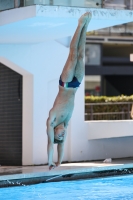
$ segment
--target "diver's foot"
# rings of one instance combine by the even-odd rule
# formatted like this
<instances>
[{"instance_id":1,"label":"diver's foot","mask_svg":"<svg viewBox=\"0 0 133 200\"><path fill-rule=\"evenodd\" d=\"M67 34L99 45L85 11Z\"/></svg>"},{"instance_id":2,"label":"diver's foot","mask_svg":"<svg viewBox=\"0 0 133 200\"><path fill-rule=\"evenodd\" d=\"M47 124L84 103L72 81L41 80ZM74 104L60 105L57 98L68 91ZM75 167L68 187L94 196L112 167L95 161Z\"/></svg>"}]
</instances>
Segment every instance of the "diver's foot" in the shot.
<instances>
[{"instance_id":1,"label":"diver's foot","mask_svg":"<svg viewBox=\"0 0 133 200\"><path fill-rule=\"evenodd\" d=\"M61 164L62 163L56 163L56 167L59 167Z\"/></svg>"},{"instance_id":2,"label":"diver's foot","mask_svg":"<svg viewBox=\"0 0 133 200\"><path fill-rule=\"evenodd\" d=\"M49 168L49 170L53 170L56 166L57 165L50 165Z\"/></svg>"},{"instance_id":3,"label":"diver's foot","mask_svg":"<svg viewBox=\"0 0 133 200\"><path fill-rule=\"evenodd\" d=\"M91 20L91 13L90 12L86 12L86 13L82 15L79 19L79 21L78 19L80 26L81 24L84 25L90 18Z\"/></svg>"}]
</instances>

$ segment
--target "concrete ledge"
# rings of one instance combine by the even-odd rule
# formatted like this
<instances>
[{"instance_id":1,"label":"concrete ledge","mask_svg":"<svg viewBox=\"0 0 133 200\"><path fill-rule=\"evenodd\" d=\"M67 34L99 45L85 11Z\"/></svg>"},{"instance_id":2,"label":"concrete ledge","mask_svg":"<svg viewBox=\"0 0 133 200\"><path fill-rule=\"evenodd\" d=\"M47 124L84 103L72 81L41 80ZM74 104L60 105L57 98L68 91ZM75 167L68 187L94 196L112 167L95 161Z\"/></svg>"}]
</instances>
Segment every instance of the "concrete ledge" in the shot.
<instances>
[{"instance_id":1,"label":"concrete ledge","mask_svg":"<svg viewBox=\"0 0 133 200\"><path fill-rule=\"evenodd\" d=\"M88 123L88 140L101 139L108 138L125 137L129 136L133 136L133 120L118 120L120 121L115 120L113 121L90 121L85 123Z\"/></svg>"},{"instance_id":2,"label":"concrete ledge","mask_svg":"<svg viewBox=\"0 0 133 200\"><path fill-rule=\"evenodd\" d=\"M108 27L125 23L132 22L133 20L133 10L120 10L106 9L86 8L76 7L54 6L34 5L32 6L17 8L0 12L0 44L17 43L21 44L24 43L38 43L43 42L49 40L53 40L66 37L73 35L77 25L79 17L86 12L92 12L92 18L88 27L88 31L92 31Z\"/></svg>"},{"instance_id":3,"label":"concrete ledge","mask_svg":"<svg viewBox=\"0 0 133 200\"><path fill-rule=\"evenodd\" d=\"M125 165L125 168L121 169L104 170L98 171L88 172L76 173L72 173L72 172L67 174L54 176L47 176L33 177L29 178L17 179L6 180L0 181L0 188L6 187L19 186L24 186L36 184L43 183L54 182L65 181L69 181L83 179L101 178L112 176L124 175L133 174L133 165L132 168L127 168Z\"/></svg>"},{"instance_id":4,"label":"concrete ledge","mask_svg":"<svg viewBox=\"0 0 133 200\"><path fill-rule=\"evenodd\" d=\"M1 189L2 187L19 186L23 186L40 183L44 183L62 181L66 181L82 179L90 179L95 178L112 176L129 174L133 174L133 162L130 158L130 160L125 161L117 160L112 162L114 163L104 163L99 161L94 163L90 162L84 163L78 163L62 164L60 168L56 168L56 169L52 171L48 171L48 167L46 166L37 166L17 167L18 168L12 167L8 167L6 168L7 170L1 168L0 185Z\"/></svg>"}]
</instances>

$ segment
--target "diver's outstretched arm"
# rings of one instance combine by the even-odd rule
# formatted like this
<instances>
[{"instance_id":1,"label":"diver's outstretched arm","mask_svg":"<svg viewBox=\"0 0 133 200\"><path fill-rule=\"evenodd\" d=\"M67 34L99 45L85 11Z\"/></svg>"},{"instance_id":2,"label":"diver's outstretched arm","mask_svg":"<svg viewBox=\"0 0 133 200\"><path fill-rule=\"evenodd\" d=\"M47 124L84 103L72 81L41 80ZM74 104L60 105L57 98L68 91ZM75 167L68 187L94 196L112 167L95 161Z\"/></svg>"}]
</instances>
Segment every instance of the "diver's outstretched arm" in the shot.
<instances>
[{"instance_id":1,"label":"diver's outstretched arm","mask_svg":"<svg viewBox=\"0 0 133 200\"><path fill-rule=\"evenodd\" d=\"M56 166L60 166L61 162L62 163L64 152L64 144L66 139L67 133L68 132L66 132L62 143L60 143L57 145L58 159Z\"/></svg>"}]
</instances>

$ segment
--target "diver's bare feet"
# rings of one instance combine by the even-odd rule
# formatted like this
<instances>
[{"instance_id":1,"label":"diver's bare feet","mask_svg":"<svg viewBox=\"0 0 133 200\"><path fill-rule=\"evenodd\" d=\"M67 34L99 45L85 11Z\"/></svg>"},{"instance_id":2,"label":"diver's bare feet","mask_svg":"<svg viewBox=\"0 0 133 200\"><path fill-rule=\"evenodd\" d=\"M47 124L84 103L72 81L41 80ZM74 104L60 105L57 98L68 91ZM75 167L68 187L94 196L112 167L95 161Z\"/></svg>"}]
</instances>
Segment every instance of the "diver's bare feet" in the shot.
<instances>
[{"instance_id":1,"label":"diver's bare feet","mask_svg":"<svg viewBox=\"0 0 133 200\"><path fill-rule=\"evenodd\" d=\"M86 13L82 15L79 19L79 21L78 19L80 26L81 24L84 25L85 24L87 20L91 18L91 13L87 12Z\"/></svg>"},{"instance_id":2,"label":"diver's bare feet","mask_svg":"<svg viewBox=\"0 0 133 200\"><path fill-rule=\"evenodd\" d=\"M62 164L57 162L56 165L56 167L58 167Z\"/></svg>"},{"instance_id":3,"label":"diver's bare feet","mask_svg":"<svg viewBox=\"0 0 133 200\"><path fill-rule=\"evenodd\" d=\"M55 164L51 164L49 167L49 170L51 170L55 168L57 166Z\"/></svg>"}]
</instances>

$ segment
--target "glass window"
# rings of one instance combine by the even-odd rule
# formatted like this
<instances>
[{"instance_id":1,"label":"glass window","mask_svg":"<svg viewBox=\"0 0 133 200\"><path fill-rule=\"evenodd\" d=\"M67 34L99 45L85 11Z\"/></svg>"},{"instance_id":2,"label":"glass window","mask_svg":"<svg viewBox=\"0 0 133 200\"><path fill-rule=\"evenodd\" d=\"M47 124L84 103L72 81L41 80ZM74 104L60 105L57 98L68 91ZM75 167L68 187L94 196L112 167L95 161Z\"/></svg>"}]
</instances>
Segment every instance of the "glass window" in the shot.
<instances>
[{"instance_id":1,"label":"glass window","mask_svg":"<svg viewBox=\"0 0 133 200\"><path fill-rule=\"evenodd\" d=\"M121 9L125 9L127 7L125 1L126 0L105 0L103 3L103 7L108 8L112 8Z\"/></svg>"},{"instance_id":2,"label":"glass window","mask_svg":"<svg viewBox=\"0 0 133 200\"><path fill-rule=\"evenodd\" d=\"M101 86L101 76L85 76L85 96L90 96L91 95L96 96L100 96L100 92L101 88L100 90Z\"/></svg>"},{"instance_id":3,"label":"glass window","mask_svg":"<svg viewBox=\"0 0 133 200\"><path fill-rule=\"evenodd\" d=\"M85 64L88 65L101 65L101 45L99 44L86 44L85 53Z\"/></svg>"},{"instance_id":4,"label":"glass window","mask_svg":"<svg viewBox=\"0 0 133 200\"><path fill-rule=\"evenodd\" d=\"M14 8L14 0L0 0L0 10L4 10Z\"/></svg>"}]
</instances>

